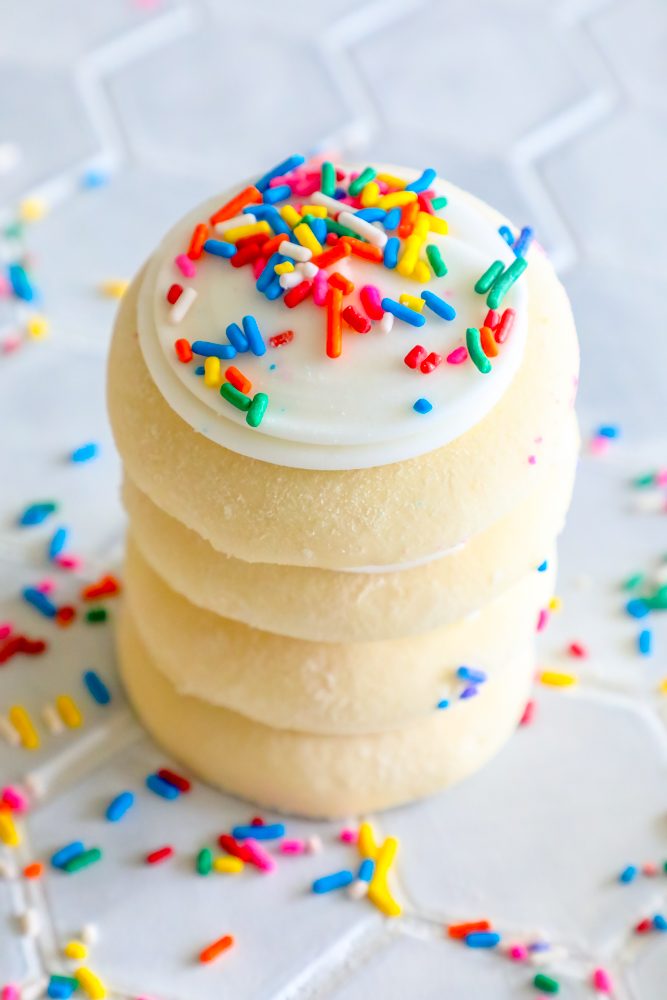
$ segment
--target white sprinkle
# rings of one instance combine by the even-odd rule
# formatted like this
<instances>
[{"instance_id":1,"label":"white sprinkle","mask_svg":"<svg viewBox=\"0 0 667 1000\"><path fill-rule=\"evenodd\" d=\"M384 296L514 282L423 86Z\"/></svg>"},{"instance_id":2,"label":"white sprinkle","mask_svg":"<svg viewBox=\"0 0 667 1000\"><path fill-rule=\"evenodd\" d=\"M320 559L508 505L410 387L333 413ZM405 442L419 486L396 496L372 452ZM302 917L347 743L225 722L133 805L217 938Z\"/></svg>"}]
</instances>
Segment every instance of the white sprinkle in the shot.
<instances>
[{"instance_id":1,"label":"white sprinkle","mask_svg":"<svg viewBox=\"0 0 667 1000\"><path fill-rule=\"evenodd\" d=\"M257 222L257 219L255 215L251 213L238 215L226 220L220 221L214 225L214 229L217 234L221 234L230 229L240 226L253 224Z\"/></svg>"},{"instance_id":2,"label":"white sprinkle","mask_svg":"<svg viewBox=\"0 0 667 1000\"><path fill-rule=\"evenodd\" d=\"M0 733L7 743L11 746L19 746L20 742L20 737L18 732L6 717L0 715Z\"/></svg>"},{"instance_id":3,"label":"white sprinkle","mask_svg":"<svg viewBox=\"0 0 667 1000\"><path fill-rule=\"evenodd\" d=\"M653 576L655 584L661 585L667 583L667 562L664 562L655 572Z\"/></svg>"},{"instance_id":4,"label":"white sprinkle","mask_svg":"<svg viewBox=\"0 0 667 1000\"><path fill-rule=\"evenodd\" d=\"M86 923L81 930L80 937L83 943L89 948L93 946L99 940L99 933L96 925L91 923Z\"/></svg>"},{"instance_id":5,"label":"white sprinkle","mask_svg":"<svg viewBox=\"0 0 667 1000\"><path fill-rule=\"evenodd\" d=\"M20 931L24 936L35 937L39 933L40 927L40 919L38 911L33 908L29 908L19 915L18 922Z\"/></svg>"},{"instance_id":6,"label":"white sprinkle","mask_svg":"<svg viewBox=\"0 0 667 1000\"><path fill-rule=\"evenodd\" d=\"M368 240L372 244L382 249L385 245L388 238L386 233L372 224L349 211L344 211L339 214L338 222L342 225Z\"/></svg>"},{"instance_id":7,"label":"white sprinkle","mask_svg":"<svg viewBox=\"0 0 667 1000\"><path fill-rule=\"evenodd\" d=\"M367 894L368 890L368 883L360 879L357 879L349 885L347 891L350 898L357 900L364 898Z\"/></svg>"},{"instance_id":8,"label":"white sprinkle","mask_svg":"<svg viewBox=\"0 0 667 1000\"><path fill-rule=\"evenodd\" d=\"M303 281L304 279L301 273L295 269L294 271L281 274L279 278L280 287L286 290L295 287Z\"/></svg>"},{"instance_id":9,"label":"white sprinkle","mask_svg":"<svg viewBox=\"0 0 667 1000\"><path fill-rule=\"evenodd\" d=\"M539 966L551 966L568 958L569 956L568 952L564 947L557 945L543 951L529 952L529 959L530 965Z\"/></svg>"},{"instance_id":10,"label":"white sprinkle","mask_svg":"<svg viewBox=\"0 0 667 1000\"><path fill-rule=\"evenodd\" d=\"M385 312L380 321L379 326L382 333L387 333L391 331L393 327L395 318L394 314L387 312Z\"/></svg>"},{"instance_id":11,"label":"white sprinkle","mask_svg":"<svg viewBox=\"0 0 667 1000\"><path fill-rule=\"evenodd\" d=\"M37 1000L45 996L49 981L46 977L41 979L32 981L31 983L22 985L20 994L21 1000Z\"/></svg>"},{"instance_id":12,"label":"white sprinkle","mask_svg":"<svg viewBox=\"0 0 667 1000\"><path fill-rule=\"evenodd\" d=\"M43 706L41 713L44 722L47 728L52 735L58 735L64 732L64 725L54 705L48 703Z\"/></svg>"},{"instance_id":13,"label":"white sprinkle","mask_svg":"<svg viewBox=\"0 0 667 1000\"><path fill-rule=\"evenodd\" d=\"M315 835L310 837L306 839L306 849L307 853L314 854L319 854L322 850L322 842L320 837Z\"/></svg>"},{"instance_id":14,"label":"white sprinkle","mask_svg":"<svg viewBox=\"0 0 667 1000\"><path fill-rule=\"evenodd\" d=\"M326 207L330 213L335 217L344 210L347 206L343 203L318 191L313 193L308 199L310 203Z\"/></svg>"},{"instance_id":15,"label":"white sprinkle","mask_svg":"<svg viewBox=\"0 0 667 1000\"><path fill-rule=\"evenodd\" d=\"M313 279L320 269L316 265L309 262L297 264L295 270L302 275L304 279Z\"/></svg>"},{"instance_id":16,"label":"white sprinkle","mask_svg":"<svg viewBox=\"0 0 667 1000\"><path fill-rule=\"evenodd\" d=\"M634 499L634 505L636 510L646 513L654 513L664 510L666 506L666 501L664 495L658 490L645 490L637 493Z\"/></svg>"},{"instance_id":17,"label":"white sprinkle","mask_svg":"<svg viewBox=\"0 0 667 1000\"><path fill-rule=\"evenodd\" d=\"M8 861L2 860L0 858L0 879L10 879L15 877L15 872Z\"/></svg>"},{"instance_id":18,"label":"white sprinkle","mask_svg":"<svg viewBox=\"0 0 667 1000\"><path fill-rule=\"evenodd\" d=\"M278 252L283 255L291 258L296 261L305 262L309 261L312 256L312 251L308 248L286 240L279 245Z\"/></svg>"},{"instance_id":19,"label":"white sprinkle","mask_svg":"<svg viewBox=\"0 0 667 1000\"><path fill-rule=\"evenodd\" d=\"M36 772L30 772L23 778L23 783L32 797L36 799L42 799L45 793L45 784L43 778Z\"/></svg>"},{"instance_id":20,"label":"white sprinkle","mask_svg":"<svg viewBox=\"0 0 667 1000\"><path fill-rule=\"evenodd\" d=\"M197 296L197 291L191 286L186 286L180 296L172 306L170 311L169 318L172 323L180 323L187 313Z\"/></svg>"}]
</instances>

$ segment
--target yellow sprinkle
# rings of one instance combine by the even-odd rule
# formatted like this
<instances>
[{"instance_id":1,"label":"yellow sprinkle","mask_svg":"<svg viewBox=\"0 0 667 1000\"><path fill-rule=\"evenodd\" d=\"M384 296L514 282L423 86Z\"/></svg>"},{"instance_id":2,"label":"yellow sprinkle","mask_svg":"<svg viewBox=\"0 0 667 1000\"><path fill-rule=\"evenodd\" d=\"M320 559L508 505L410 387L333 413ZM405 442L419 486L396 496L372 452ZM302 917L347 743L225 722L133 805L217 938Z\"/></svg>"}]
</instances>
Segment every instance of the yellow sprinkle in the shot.
<instances>
[{"instance_id":1,"label":"yellow sprinkle","mask_svg":"<svg viewBox=\"0 0 667 1000\"><path fill-rule=\"evenodd\" d=\"M359 829L358 836L358 844L359 852L362 857L367 857L374 860L377 855L378 848L373 828L369 822L362 822Z\"/></svg>"},{"instance_id":2,"label":"yellow sprinkle","mask_svg":"<svg viewBox=\"0 0 667 1000\"><path fill-rule=\"evenodd\" d=\"M20 845L21 839L19 832L15 825L11 809L4 806L0 808L0 841L8 846L15 847Z\"/></svg>"},{"instance_id":3,"label":"yellow sprinkle","mask_svg":"<svg viewBox=\"0 0 667 1000\"><path fill-rule=\"evenodd\" d=\"M274 272L280 275L294 271L294 265L289 261L285 261L281 263L274 266Z\"/></svg>"},{"instance_id":4,"label":"yellow sprinkle","mask_svg":"<svg viewBox=\"0 0 667 1000\"><path fill-rule=\"evenodd\" d=\"M396 269L403 277L411 276L419 257L419 253L423 243L423 237L413 234L406 239L404 245L403 250Z\"/></svg>"},{"instance_id":5,"label":"yellow sprinkle","mask_svg":"<svg viewBox=\"0 0 667 1000\"><path fill-rule=\"evenodd\" d=\"M87 958L88 950L86 946L83 942L76 940L71 940L64 946L63 951L64 954L67 958L72 959L81 960Z\"/></svg>"},{"instance_id":6,"label":"yellow sprinkle","mask_svg":"<svg viewBox=\"0 0 667 1000\"><path fill-rule=\"evenodd\" d=\"M431 280L432 274L426 262L418 260L410 277L419 283L424 284Z\"/></svg>"},{"instance_id":7,"label":"yellow sprinkle","mask_svg":"<svg viewBox=\"0 0 667 1000\"><path fill-rule=\"evenodd\" d=\"M667 677L660 682L659 689L660 693L665 694L667 694Z\"/></svg>"},{"instance_id":8,"label":"yellow sprinkle","mask_svg":"<svg viewBox=\"0 0 667 1000\"><path fill-rule=\"evenodd\" d=\"M379 849L376 858L375 870L368 892L368 897L378 909L386 915L392 917L399 916L402 911L400 904L394 899L387 885L387 876L396 855L398 847L398 840L394 837L387 837Z\"/></svg>"},{"instance_id":9,"label":"yellow sprinkle","mask_svg":"<svg viewBox=\"0 0 667 1000\"><path fill-rule=\"evenodd\" d=\"M399 843L397 837L387 837L379 849L377 854L374 875L378 880L385 878L392 865L398 849Z\"/></svg>"},{"instance_id":10,"label":"yellow sprinkle","mask_svg":"<svg viewBox=\"0 0 667 1000\"><path fill-rule=\"evenodd\" d=\"M417 194L412 191L398 191L382 196L379 200L378 204L380 208L388 210L395 207L402 207L418 199Z\"/></svg>"},{"instance_id":11,"label":"yellow sprinkle","mask_svg":"<svg viewBox=\"0 0 667 1000\"><path fill-rule=\"evenodd\" d=\"M447 235L449 231L448 227L448 223L446 220L439 217L426 214L426 217L429 223L429 227L430 231L442 235Z\"/></svg>"},{"instance_id":12,"label":"yellow sprinkle","mask_svg":"<svg viewBox=\"0 0 667 1000\"><path fill-rule=\"evenodd\" d=\"M90 1000L103 1000L106 996L106 990L103 984L97 975L88 968L83 966L74 971L74 975L81 988Z\"/></svg>"},{"instance_id":13,"label":"yellow sprinkle","mask_svg":"<svg viewBox=\"0 0 667 1000\"><path fill-rule=\"evenodd\" d=\"M35 750L39 748L40 744L40 738L35 728L30 716L24 707L20 705L16 705L11 707L8 714L9 720L19 734L22 744L26 749Z\"/></svg>"},{"instance_id":14,"label":"yellow sprinkle","mask_svg":"<svg viewBox=\"0 0 667 1000\"><path fill-rule=\"evenodd\" d=\"M418 216L417 221L414 227L413 234L418 236L424 240L426 239L430 231L429 221L429 217L427 213L420 212Z\"/></svg>"},{"instance_id":15,"label":"yellow sprinkle","mask_svg":"<svg viewBox=\"0 0 667 1000\"><path fill-rule=\"evenodd\" d=\"M562 601L560 597L555 596L550 599L549 605L549 610L553 612L559 612L562 608Z\"/></svg>"},{"instance_id":16,"label":"yellow sprinkle","mask_svg":"<svg viewBox=\"0 0 667 1000\"><path fill-rule=\"evenodd\" d=\"M122 298L126 291L129 285L129 281L122 279L107 279L99 285L100 291L104 296L117 299Z\"/></svg>"},{"instance_id":17,"label":"yellow sprinkle","mask_svg":"<svg viewBox=\"0 0 667 1000\"><path fill-rule=\"evenodd\" d=\"M62 720L68 728L79 728L83 722L83 716L76 702L68 695L61 695L56 698L56 708Z\"/></svg>"},{"instance_id":18,"label":"yellow sprinkle","mask_svg":"<svg viewBox=\"0 0 667 1000\"><path fill-rule=\"evenodd\" d=\"M407 293L402 293L399 297L399 302L418 312L422 312L425 304L423 299Z\"/></svg>"},{"instance_id":19,"label":"yellow sprinkle","mask_svg":"<svg viewBox=\"0 0 667 1000\"><path fill-rule=\"evenodd\" d=\"M205 359L204 366L204 382L207 387L218 389L221 384L221 370L220 359L214 356L210 356Z\"/></svg>"},{"instance_id":20,"label":"yellow sprinkle","mask_svg":"<svg viewBox=\"0 0 667 1000\"><path fill-rule=\"evenodd\" d=\"M403 189L406 187L407 182L406 180L387 173L378 173L376 179L381 182L386 184L390 187L394 188Z\"/></svg>"},{"instance_id":21,"label":"yellow sprinkle","mask_svg":"<svg viewBox=\"0 0 667 1000\"><path fill-rule=\"evenodd\" d=\"M227 874L236 874L242 872L245 866L243 860L239 858L230 856L223 856L214 859L213 863L213 867L216 872Z\"/></svg>"},{"instance_id":22,"label":"yellow sprinkle","mask_svg":"<svg viewBox=\"0 0 667 1000\"><path fill-rule=\"evenodd\" d=\"M548 686L563 687L571 686L577 684L577 679L576 675L562 672L548 670L540 672L539 677L540 682Z\"/></svg>"},{"instance_id":23,"label":"yellow sprinkle","mask_svg":"<svg viewBox=\"0 0 667 1000\"><path fill-rule=\"evenodd\" d=\"M371 885L367 894L369 899L381 912L390 917L396 917L401 915L402 909L400 905L391 895L388 888Z\"/></svg>"},{"instance_id":24,"label":"yellow sprinkle","mask_svg":"<svg viewBox=\"0 0 667 1000\"><path fill-rule=\"evenodd\" d=\"M360 199L363 207L372 207L378 204L380 196L380 189L378 184L374 181L369 181L364 187L361 192Z\"/></svg>"},{"instance_id":25,"label":"yellow sprinkle","mask_svg":"<svg viewBox=\"0 0 667 1000\"><path fill-rule=\"evenodd\" d=\"M301 222L301 215L292 205L284 205L280 210L281 217L292 229Z\"/></svg>"},{"instance_id":26,"label":"yellow sprinkle","mask_svg":"<svg viewBox=\"0 0 667 1000\"><path fill-rule=\"evenodd\" d=\"M319 218L327 218L327 207L320 205L302 205L302 216L310 215Z\"/></svg>"},{"instance_id":27,"label":"yellow sprinkle","mask_svg":"<svg viewBox=\"0 0 667 1000\"><path fill-rule=\"evenodd\" d=\"M42 199L35 197L25 199L20 203L19 210L19 214L22 221L27 222L34 222L39 220L47 214L48 210L48 205Z\"/></svg>"},{"instance_id":28,"label":"yellow sprinkle","mask_svg":"<svg viewBox=\"0 0 667 1000\"><path fill-rule=\"evenodd\" d=\"M266 234L270 235L271 231L269 225L266 221L263 220L258 222L239 226L233 228L225 231L224 235L225 241L234 243L243 238L255 235Z\"/></svg>"},{"instance_id":29,"label":"yellow sprinkle","mask_svg":"<svg viewBox=\"0 0 667 1000\"><path fill-rule=\"evenodd\" d=\"M323 249L309 225L305 223L300 223L294 227L294 235L300 244L310 250L315 255L321 253Z\"/></svg>"},{"instance_id":30,"label":"yellow sprinkle","mask_svg":"<svg viewBox=\"0 0 667 1000\"><path fill-rule=\"evenodd\" d=\"M35 314L28 318L26 325L27 333L34 339L43 339L48 335L50 327L49 321L43 315Z\"/></svg>"}]
</instances>

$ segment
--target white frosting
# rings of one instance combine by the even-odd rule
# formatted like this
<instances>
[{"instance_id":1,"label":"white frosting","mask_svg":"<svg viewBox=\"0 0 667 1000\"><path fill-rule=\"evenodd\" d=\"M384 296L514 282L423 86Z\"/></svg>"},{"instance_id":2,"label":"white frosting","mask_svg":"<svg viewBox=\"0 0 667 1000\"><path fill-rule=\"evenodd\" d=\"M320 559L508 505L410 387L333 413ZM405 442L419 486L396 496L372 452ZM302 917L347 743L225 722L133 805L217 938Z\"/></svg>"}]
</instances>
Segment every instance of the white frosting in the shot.
<instances>
[{"instance_id":1,"label":"white frosting","mask_svg":"<svg viewBox=\"0 0 667 1000\"><path fill-rule=\"evenodd\" d=\"M357 334L344 325L342 357L330 360L325 353L326 311L310 299L289 310L281 300L269 301L257 291L250 266L235 269L224 259L206 253L196 263L197 277L185 280L173 260L187 248L192 230L238 190L221 195L199 206L168 233L148 264L139 297L138 324L142 352L156 384L171 407L198 432L225 447L248 457L293 468L332 470L365 468L407 460L445 445L477 424L503 396L519 367L526 339L526 280L521 278L506 295L502 305L517 310L513 331L492 362L493 372L482 375L470 360L458 366L444 362L429 375L409 369L402 359L417 344L444 357L464 342L467 326L481 327L487 311L485 297L473 291L476 280L496 258L510 264L514 257L492 220L459 190L439 180L434 186L449 202L438 214L449 223L449 235L430 234L427 242L438 244L449 272L424 286L380 264L368 263L352 255L332 267L353 281L357 289L343 300L363 312L357 293L364 284L377 285L382 295L397 300L403 291L418 296L425 286L456 308L456 319L447 322L425 307L426 326L417 329L397 319L390 333L382 333L377 322L368 335ZM186 365L178 361L173 344L179 338L226 343L225 328L250 313L256 318L268 349L261 358L245 352L221 366L235 365L253 382L253 392L263 391L270 397L267 412L258 429L247 426L244 415L194 373L200 358ZM165 293L174 282L197 289L197 297L180 323L172 323ZM267 345L270 337L286 329L294 330L293 342L275 349ZM432 402L433 410L422 416L412 406L421 396ZM414 170L391 171L409 179L418 175Z\"/></svg>"}]
</instances>

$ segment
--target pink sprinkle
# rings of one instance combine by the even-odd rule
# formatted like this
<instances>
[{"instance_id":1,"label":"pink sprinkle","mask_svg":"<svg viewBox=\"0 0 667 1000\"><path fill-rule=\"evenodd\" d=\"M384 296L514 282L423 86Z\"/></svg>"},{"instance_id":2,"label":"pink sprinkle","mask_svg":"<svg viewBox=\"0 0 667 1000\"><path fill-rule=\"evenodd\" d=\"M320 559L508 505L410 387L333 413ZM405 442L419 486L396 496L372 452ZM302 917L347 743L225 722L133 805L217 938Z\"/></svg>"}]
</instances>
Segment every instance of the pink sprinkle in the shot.
<instances>
[{"instance_id":1,"label":"pink sprinkle","mask_svg":"<svg viewBox=\"0 0 667 1000\"><path fill-rule=\"evenodd\" d=\"M572 642L568 647L568 653L572 656L579 658L588 658L588 651L586 647L582 644L578 642Z\"/></svg>"},{"instance_id":2,"label":"pink sprinkle","mask_svg":"<svg viewBox=\"0 0 667 1000\"><path fill-rule=\"evenodd\" d=\"M13 630L13 626L10 622L0 623L0 640L7 638L11 634Z\"/></svg>"},{"instance_id":3,"label":"pink sprinkle","mask_svg":"<svg viewBox=\"0 0 667 1000\"><path fill-rule=\"evenodd\" d=\"M530 455L528 458L528 463L532 465L534 465L537 463L537 459L535 455Z\"/></svg>"},{"instance_id":4,"label":"pink sprinkle","mask_svg":"<svg viewBox=\"0 0 667 1000\"><path fill-rule=\"evenodd\" d=\"M1 800L14 811L18 813L24 813L28 811L29 807L29 802L25 794L19 788L10 785L3 788L2 791Z\"/></svg>"},{"instance_id":5,"label":"pink sprinkle","mask_svg":"<svg viewBox=\"0 0 667 1000\"><path fill-rule=\"evenodd\" d=\"M641 870L643 875L649 877L653 877L658 875L659 870L656 864L649 862L643 864Z\"/></svg>"},{"instance_id":6,"label":"pink sprinkle","mask_svg":"<svg viewBox=\"0 0 667 1000\"><path fill-rule=\"evenodd\" d=\"M0 274L0 298L9 297L11 290L9 281L2 272Z\"/></svg>"},{"instance_id":7,"label":"pink sprinkle","mask_svg":"<svg viewBox=\"0 0 667 1000\"><path fill-rule=\"evenodd\" d=\"M520 726L525 726L529 725L533 722L536 708L536 703L532 699L527 702L523 713L519 723Z\"/></svg>"},{"instance_id":8,"label":"pink sprinkle","mask_svg":"<svg viewBox=\"0 0 667 1000\"><path fill-rule=\"evenodd\" d=\"M461 346L452 351L447 357L446 360L448 364L457 365L466 361L468 357L468 352L466 348Z\"/></svg>"},{"instance_id":9,"label":"pink sprinkle","mask_svg":"<svg viewBox=\"0 0 667 1000\"><path fill-rule=\"evenodd\" d=\"M543 608L539 612L537 624L537 631L542 632L546 627L549 621L549 614L548 610Z\"/></svg>"},{"instance_id":10,"label":"pink sprinkle","mask_svg":"<svg viewBox=\"0 0 667 1000\"><path fill-rule=\"evenodd\" d=\"M356 844L358 840L358 836L357 831L349 828L345 828L340 831L339 838L341 842L348 844Z\"/></svg>"},{"instance_id":11,"label":"pink sprinkle","mask_svg":"<svg viewBox=\"0 0 667 1000\"><path fill-rule=\"evenodd\" d=\"M77 570L81 568L82 564L81 558L74 555L60 555L55 558L54 562L62 569L67 570Z\"/></svg>"},{"instance_id":12,"label":"pink sprinkle","mask_svg":"<svg viewBox=\"0 0 667 1000\"><path fill-rule=\"evenodd\" d=\"M252 267L253 275L255 279L259 278L259 277L267 263L266 258L260 256L255 259L252 263Z\"/></svg>"},{"instance_id":13,"label":"pink sprinkle","mask_svg":"<svg viewBox=\"0 0 667 1000\"><path fill-rule=\"evenodd\" d=\"M285 854L296 855L305 853L306 845L304 840L285 840L281 842L280 849L281 853Z\"/></svg>"},{"instance_id":14,"label":"pink sprinkle","mask_svg":"<svg viewBox=\"0 0 667 1000\"><path fill-rule=\"evenodd\" d=\"M14 352L21 344L21 338L17 333L6 337L2 342L2 353L7 354Z\"/></svg>"},{"instance_id":15,"label":"pink sprinkle","mask_svg":"<svg viewBox=\"0 0 667 1000\"><path fill-rule=\"evenodd\" d=\"M381 320L384 315L384 311L381 305L381 295L379 289L373 285L364 285L360 290L360 295L361 303L368 317L372 320Z\"/></svg>"},{"instance_id":16,"label":"pink sprinkle","mask_svg":"<svg viewBox=\"0 0 667 1000\"><path fill-rule=\"evenodd\" d=\"M20 994L18 986L12 984L8 984L3 987L2 993L0 994L1 1000L20 1000Z\"/></svg>"},{"instance_id":17,"label":"pink sprinkle","mask_svg":"<svg viewBox=\"0 0 667 1000\"><path fill-rule=\"evenodd\" d=\"M598 968L594 970L592 980L594 988L599 992L607 994L611 994L613 987L610 975L603 968Z\"/></svg>"},{"instance_id":18,"label":"pink sprinkle","mask_svg":"<svg viewBox=\"0 0 667 1000\"><path fill-rule=\"evenodd\" d=\"M610 448L610 439L603 436L594 436L589 443L589 450L592 455L598 456L606 454Z\"/></svg>"},{"instance_id":19,"label":"pink sprinkle","mask_svg":"<svg viewBox=\"0 0 667 1000\"><path fill-rule=\"evenodd\" d=\"M654 477L654 481L656 485L663 486L667 485L667 467L666 469L662 469L657 472Z\"/></svg>"},{"instance_id":20,"label":"pink sprinkle","mask_svg":"<svg viewBox=\"0 0 667 1000\"><path fill-rule=\"evenodd\" d=\"M306 197L312 194L319 189L320 183L320 175L317 173L303 179L298 179L293 183L292 188L293 194L297 197Z\"/></svg>"},{"instance_id":21,"label":"pink sprinkle","mask_svg":"<svg viewBox=\"0 0 667 1000\"><path fill-rule=\"evenodd\" d=\"M186 278L194 278L196 275L196 268L192 260L185 254L179 254L175 259L175 264Z\"/></svg>"},{"instance_id":22,"label":"pink sprinkle","mask_svg":"<svg viewBox=\"0 0 667 1000\"><path fill-rule=\"evenodd\" d=\"M325 306L328 287L328 280L326 272L320 268L314 278L313 293L313 300L317 306Z\"/></svg>"},{"instance_id":23,"label":"pink sprinkle","mask_svg":"<svg viewBox=\"0 0 667 1000\"><path fill-rule=\"evenodd\" d=\"M35 589L41 593L47 595L51 594L55 588L55 583L51 578L47 578L35 584Z\"/></svg>"},{"instance_id":24,"label":"pink sprinkle","mask_svg":"<svg viewBox=\"0 0 667 1000\"><path fill-rule=\"evenodd\" d=\"M509 950L509 957L515 961L523 961L527 959L528 955L528 948L524 945L513 945Z\"/></svg>"},{"instance_id":25,"label":"pink sprinkle","mask_svg":"<svg viewBox=\"0 0 667 1000\"><path fill-rule=\"evenodd\" d=\"M273 872L276 868L276 864L273 858L263 849L258 842L251 838L244 841L244 845L248 850L252 862L262 871L268 873Z\"/></svg>"}]
</instances>

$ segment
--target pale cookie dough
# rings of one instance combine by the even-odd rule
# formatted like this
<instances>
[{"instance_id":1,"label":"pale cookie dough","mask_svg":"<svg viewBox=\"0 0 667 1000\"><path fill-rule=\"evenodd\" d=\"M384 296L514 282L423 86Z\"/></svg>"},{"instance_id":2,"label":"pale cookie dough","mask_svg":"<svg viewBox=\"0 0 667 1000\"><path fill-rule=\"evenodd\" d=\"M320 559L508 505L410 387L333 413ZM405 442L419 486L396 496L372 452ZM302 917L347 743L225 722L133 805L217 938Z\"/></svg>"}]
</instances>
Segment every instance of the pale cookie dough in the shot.
<instances>
[{"instance_id":1,"label":"pale cookie dough","mask_svg":"<svg viewBox=\"0 0 667 1000\"><path fill-rule=\"evenodd\" d=\"M553 595L555 560L550 554L547 571L532 570L519 583L467 619L427 633L398 640L363 643L313 643L250 628L198 608L169 588L143 559L130 539L125 570L127 600L133 620L156 665L180 694L191 695L232 710L271 727L326 734L370 733L426 719L443 697L454 702L465 685L455 677L460 665L482 669L489 677L502 679L512 668L517 643L534 635L539 611Z\"/></svg>"},{"instance_id":2,"label":"pale cookie dough","mask_svg":"<svg viewBox=\"0 0 667 1000\"><path fill-rule=\"evenodd\" d=\"M137 297L143 271L123 298L111 349L108 385L109 409L116 442L132 479L162 509L198 533L220 551L245 561L338 569L401 564L443 552L489 527L519 504L553 465L560 451L562 426L572 408L578 369L578 346L568 300L546 257L532 249L524 277L528 290L528 337L521 367L501 399L482 421L449 444L416 458L373 468L332 472L288 468L244 457L207 439L182 420L163 398L146 367L137 339ZM407 350L415 337L394 330L389 336L404 336ZM482 205L497 226L503 219Z\"/></svg>"},{"instance_id":3,"label":"pale cookie dough","mask_svg":"<svg viewBox=\"0 0 667 1000\"><path fill-rule=\"evenodd\" d=\"M144 557L172 588L203 608L253 627L301 639L328 642L358 642L420 634L458 620L480 608L541 562L563 526L571 495L578 442L576 423L569 417L569 435L564 443L563 461L548 471L522 503L494 524L446 556L417 567L386 573L347 572L246 562L216 551L207 541L162 511L126 477L123 493L134 540Z\"/></svg>"},{"instance_id":4,"label":"pale cookie dough","mask_svg":"<svg viewBox=\"0 0 667 1000\"><path fill-rule=\"evenodd\" d=\"M129 696L145 726L164 750L202 779L263 806L310 817L339 817L386 808L433 793L473 773L495 754L514 731L529 696L534 666L532 641L519 648L514 663L478 695L403 728L376 735L342 736L308 735L267 727L233 712L178 693L156 668L126 609L120 619L117 635L121 672Z\"/></svg>"}]
</instances>

